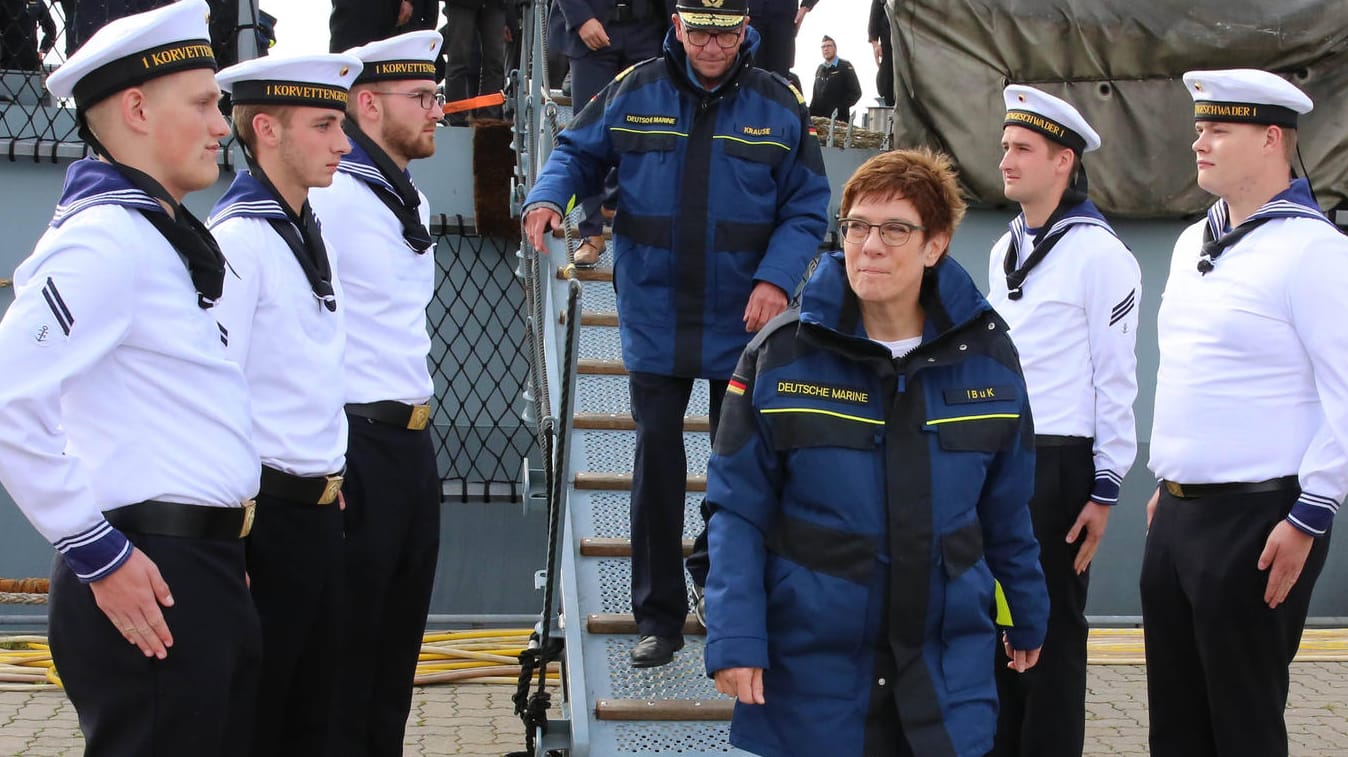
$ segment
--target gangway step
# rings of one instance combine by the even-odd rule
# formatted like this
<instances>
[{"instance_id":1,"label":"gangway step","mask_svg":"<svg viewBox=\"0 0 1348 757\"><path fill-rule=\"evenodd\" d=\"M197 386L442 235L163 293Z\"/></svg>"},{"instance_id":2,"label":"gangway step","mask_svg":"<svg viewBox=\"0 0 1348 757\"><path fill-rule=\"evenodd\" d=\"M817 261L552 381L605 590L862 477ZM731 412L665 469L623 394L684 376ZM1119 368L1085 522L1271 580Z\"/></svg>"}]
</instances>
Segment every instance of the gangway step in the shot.
<instances>
[{"instance_id":1,"label":"gangway step","mask_svg":"<svg viewBox=\"0 0 1348 757\"><path fill-rule=\"evenodd\" d=\"M590 326L595 327L617 327L619 324L617 312L608 311L596 312L586 311L581 314L581 323L582 327ZM564 326L566 322L566 314L564 310L559 316L559 323Z\"/></svg>"},{"instance_id":2,"label":"gangway step","mask_svg":"<svg viewBox=\"0 0 1348 757\"><path fill-rule=\"evenodd\" d=\"M575 429L582 430L633 431L636 429L635 422L630 413L577 413L573 416ZM709 416L704 415L685 416L684 423L684 432L710 432Z\"/></svg>"},{"instance_id":3,"label":"gangway step","mask_svg":"<svg viewBox=\"0 0 1348 757\"><path fill-rule=\"evenodd\" d=\"M633 475L629 473L599 472L577 472L573 481L575 488L585 490L630 490L632 486ZM686 482L686 491L706 492L707 479L705 475L688 475Z\"/></svg>"},{"instance_id":4,"label":"gangway step","mask_svg":"<svg viewBox=\"0 0 1348 757\"><path fill-rule=\"evenodd\" d=\"M632 547L630 538L583 537L580 542L580 555L588 557L632 557ZM685 557L691 554L694 544L694 539L683 539L682 544L682 552Z\"/></svg>"},{"instance_id":5,"label":"gangway step","mask_svg":"<svg viewBox=\"0 0 1348 757\"><path fill-rule=\"evenodd\" d=\"M576 268L574 272L575 278L580 281L605 282L613 282L613 270L605 268ZM569 277L567 271L567 267L560 267L556 269L556 277L560 280L565 280Z\"/></svg>"},{"instance_id":6,"label":"gangway step","mask_svg":"<svg viewBox=\"0 0 1348 757\"><path fill-rule=\"evenodd\" d=\"M586 617L586 630L592 634L617 634L634 635L638 633L636 622L633 615L629 613L595 613ZM705 635L706 631L694 618L690 617L685 622L682 630L683 634L696 636Z\"/></svg>"},{"instance_id":7,"label":"gangway step","mask_svg":"<svg viewBox=\"0 0 1348 757\"><path fill-rule=\"evenodd\" d=\"M579 359L577 365L577 373L583 375L627 375L627 372L621 360L583 359Z\"/></svg>"},{"instance_id":8,"label":"gangway step","mask_svg":"<svg viewBox=\"0 0 1348 757\"><path fill-rule=\"evenodd\" d=\"M729 721L733 712L734 701L728 698L720 700L653 700L605 699L597 701L595 711L597 719L604 721Z\"/></svg>"}]
</instances>

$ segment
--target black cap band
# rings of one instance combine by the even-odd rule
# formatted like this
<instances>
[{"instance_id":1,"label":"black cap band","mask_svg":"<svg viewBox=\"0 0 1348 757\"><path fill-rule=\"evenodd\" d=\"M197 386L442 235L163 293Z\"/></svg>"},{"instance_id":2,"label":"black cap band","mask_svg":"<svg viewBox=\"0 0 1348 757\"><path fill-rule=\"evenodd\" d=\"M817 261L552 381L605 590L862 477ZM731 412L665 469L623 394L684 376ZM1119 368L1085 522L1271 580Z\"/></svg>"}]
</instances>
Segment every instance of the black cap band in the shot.
<instances>
[{"instance_id":1,"label":"black cap band","mask_svg":"<svg viewBox=\"0 0 1348 757\"><path fill-rule=\"evenodd\" d=\"M1072 149L1079 155L1085 153L1086 141L1081 135L1064 125L1052 119L1047 118L1037 113L1023 110L1008 110L1002 126L1014 125L1038 132L1052 141Z\"/></svg>"},{"instance_id":2,"label":"black cap band","mask_svg":"<svg viewBox=\"0 0 1348 757\"><path fill-rule=\"evenodd\" d=\"M309 82L302 82L271 80L251 80L237 82L232 86L231 101L234 105L265 104L306 106L342 110L346 109L349 96L348 89Z\"/></svg>"},{"instance_id":3,"label":"black cap band","mask_svg":"<svg viewBox=\"0 0 1348 757\"><path fill-rule=\"evenodd\" d=\"M1282 106L1254 103L1202 101L1195 101L1194 121L1201 121L1248 123L1276 126L1293 129L1297 128L1298 112Z\"/></svg>"},{"instance_id":4,"label":"black cap band","mask_svg":"<svg viewBox=\"0 0 1348 757\"><path fill-rule=\"evenodd\" d=\"M391 60L365 63L363 68L355 83L359 84L379 81L396 80L422 79L434 81L436 77L436 68L433 62L421 59L408 59L404 60Z\"/></svg>"},{"instance_id":5,"label":"black cap band","mask_svg":"<svg viewBox=\"0 0 1348 757\"><path fill-rule=\"evenodd\" d=\"M139 85L158 77L189 70L203 68L215 71L217 67L210 41L204 39L179 41L123 57L105 64L86 75L72 88L77 108L87 108L122 90Z\"/></svg>"}]
</instances>

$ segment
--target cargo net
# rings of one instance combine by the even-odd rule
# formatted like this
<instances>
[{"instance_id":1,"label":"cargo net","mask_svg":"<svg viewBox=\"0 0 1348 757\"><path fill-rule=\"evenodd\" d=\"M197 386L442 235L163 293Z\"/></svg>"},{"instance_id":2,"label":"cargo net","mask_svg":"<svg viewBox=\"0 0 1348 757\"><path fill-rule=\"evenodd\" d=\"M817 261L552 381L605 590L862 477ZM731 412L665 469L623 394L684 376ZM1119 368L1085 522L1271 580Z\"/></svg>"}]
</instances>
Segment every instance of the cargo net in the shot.
<instances>
[{"instance_id":1,"label":"cargo net","mask_svg":"<svg viewBox=\"0 0 1348 757\"><path fill-rule=\"evenodd\" d=\"M523 393L530 371L524 289L515 274L517 242L480 236L451 217L438 231L435 251L438 270L436 292L427 312L432 338L431 361L436 393L434 431L438 444L438 460L445 501L518 501L521 465L526 456L537 457L534 429L520 418L524 407Z\"/></svg>"},{"instance_id":2,"label":"cargo net","mask_svg":"<svg viewBox=\"0 0 1348 757\"><path fill-rule=\"evenodd\" d=\"M78 142L73 110L60 106L69 104L54 100L45 88L45 77L64 62L71 47L67 29L68 10L76 6L74 0L4 0L0 5L0 139L11 140L6 148L12 161L21 155L38 159L45 157L37 152L42 147L52 148L61 142Z\"/></svg>"}]
</instances>

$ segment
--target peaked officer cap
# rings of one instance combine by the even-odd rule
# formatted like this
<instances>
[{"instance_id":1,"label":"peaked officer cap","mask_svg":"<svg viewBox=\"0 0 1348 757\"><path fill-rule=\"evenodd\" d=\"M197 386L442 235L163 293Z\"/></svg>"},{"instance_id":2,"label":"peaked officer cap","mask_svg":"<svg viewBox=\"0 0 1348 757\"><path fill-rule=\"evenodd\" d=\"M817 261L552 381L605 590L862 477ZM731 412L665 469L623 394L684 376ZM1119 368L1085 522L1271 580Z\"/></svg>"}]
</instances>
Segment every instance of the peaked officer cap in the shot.
<instances>
[{"instance_id":1,"label":"peaked officer cap","mask_svg":"<svg viewBox=\"0 0 1348 757\"><path fill-rule=\"evenodd\" d=\"M676 10L685 28L707 30L727 30L735 28L743 24L748 13L747 0L677 0Z\"/></svg>"}]
</instances>

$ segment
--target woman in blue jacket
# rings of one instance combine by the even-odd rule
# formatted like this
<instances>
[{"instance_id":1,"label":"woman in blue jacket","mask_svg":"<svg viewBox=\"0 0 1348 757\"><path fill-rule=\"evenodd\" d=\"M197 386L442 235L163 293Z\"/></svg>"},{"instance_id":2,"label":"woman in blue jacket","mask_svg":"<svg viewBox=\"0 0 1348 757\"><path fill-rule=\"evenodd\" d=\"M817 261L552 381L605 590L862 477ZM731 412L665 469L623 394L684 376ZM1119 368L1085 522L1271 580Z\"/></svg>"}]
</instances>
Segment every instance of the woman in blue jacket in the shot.
<instances>
[{"instance_id":1,"label":"woman in blue jacket","mask_svg":"<svg viewBox=\"0 0 1348 757\"><path fill-rule=\"evenodd\" d=\"M706 588L707 629L706 666L721 692L737 697L730 742L762 755L895 755L981 757L992 747L998 703L993 679L995 579L1002 584L1011 627L1002 639L1017 671L1033 667L1044 638L1049 605L1027 506L1033 483L1033 426L1018 360L1004 324L946 249L965 208L948 158L925 151L896 151L872 158L846 183L841 204L844 251L822 255L796 306L768 325L746 349L729 384L709 472L711 570Z\"/></svg>"}]
</instances>

